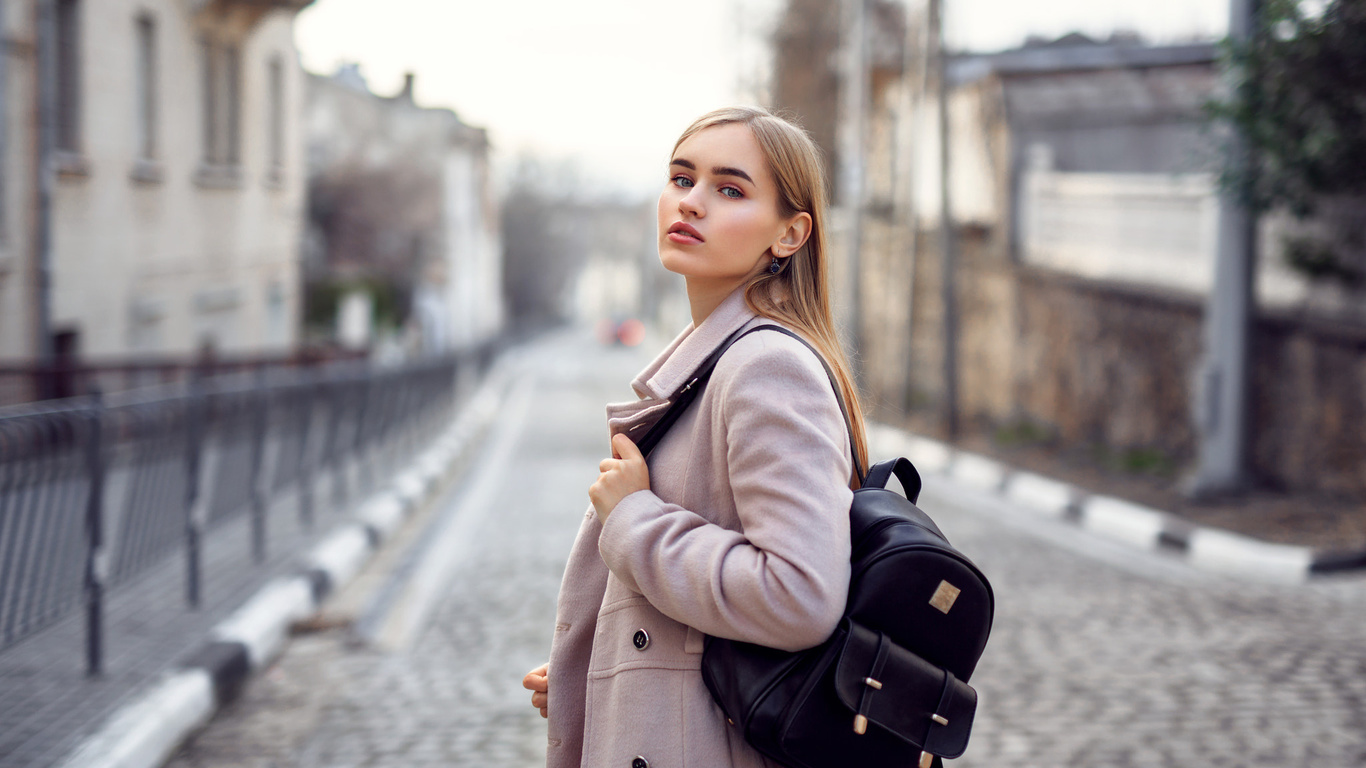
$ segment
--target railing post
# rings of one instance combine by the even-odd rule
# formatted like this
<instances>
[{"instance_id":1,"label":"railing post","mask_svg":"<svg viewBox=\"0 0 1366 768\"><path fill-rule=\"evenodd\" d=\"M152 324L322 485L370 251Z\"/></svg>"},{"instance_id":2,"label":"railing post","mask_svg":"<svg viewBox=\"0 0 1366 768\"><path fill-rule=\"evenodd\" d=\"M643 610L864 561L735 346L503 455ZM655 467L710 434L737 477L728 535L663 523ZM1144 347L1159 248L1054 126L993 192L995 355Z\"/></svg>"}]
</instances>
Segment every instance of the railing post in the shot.
<instances>
[{"instance_id":1,"label":"railing post","mask_svg":"<svg viewBox=\"0 0 1366 768\"><path fill-rule=\"evenodd\" d=\"M371 408L370 399L374 395L373 374L368 368L361 376L357 384L357 391L360 397L356 419L356 426L352 450L356 472L355 484L361 499L371 490L373 474L368 462L367 452L370 447L367 443L370 436L367 431L367 418L371 418Z\"/></svg>"},{"instance_id":2,"label":"railing post","mask_svg":"<svg viewBox=\"0 0 1366 768\"><path fill-rule=\"evenodd\" d=\"M312 428L314 412L316 408L316 377L310 369L306 369L302 375L303 383L301 390L304 395L302 409L304 414L301 427L303 431L301 441L299 475L299 513L302 526L307 530L312 530L314 523L314 478L310 459L313 454L309 443L312 438ZM322 455L321 449L317 454L320 463Z\"/></svg>"},{"instance_id":3,"label":"railing post","mask_svg":"<svg viewBox=\"0 0 1366 768\"><path fill-rule=\"evenodd\" d=\"M339 463L337 455L337 436L342 407L340 393L341 382L335 379L324 382L324 387L329 411L325 449L325 459L331 472L332 490L332 499L334 507L342 503L342 492Z\"/></svg>"},{"instance_id":4,"label":"railing post","mask_svg":"<svg viewBox=\"0 0 1366 768\"><path fill-rule=\"evenodd\" d=\"M250 477L250 494L252 541L253 562L262 563L266 558L266 500L263 486L263 457L268 397L263 368L258 367L255 374L255 384L253 395L252 447Z\"/></svg>"},{"instance_id":5,"label":"railing post","mask_svg":"<svg viewBox=\"0 0 1366 768\"><path fill-rule=\"evenodd\" d=\"M86 523L88 548L85 572L85 589L87 616L87 676L94 677L102 674L102 599L104 587L108 575L107 558L103 548L103 488L106 469L103 445L103 428L104 412L102 395L98 388L91 388L90 405L86 413L87 431L86 459L89 482L86 510Z\"/></svg>"},{"instance_id":6,"label":"railing post","mask_svg":"<svg viewBox=\"0 0 1366 768\"><path fill-rule=\"evenodd\" d=\"M190 383L190 395L186 403L187 475L185 511L187 558L187 603L190 608L197 609L200 604L200 554L201 524L198 511L199 489L201 470L201 456L204 444L206 399L202 376L193 374Z\"/></svg>"}]
</instances>

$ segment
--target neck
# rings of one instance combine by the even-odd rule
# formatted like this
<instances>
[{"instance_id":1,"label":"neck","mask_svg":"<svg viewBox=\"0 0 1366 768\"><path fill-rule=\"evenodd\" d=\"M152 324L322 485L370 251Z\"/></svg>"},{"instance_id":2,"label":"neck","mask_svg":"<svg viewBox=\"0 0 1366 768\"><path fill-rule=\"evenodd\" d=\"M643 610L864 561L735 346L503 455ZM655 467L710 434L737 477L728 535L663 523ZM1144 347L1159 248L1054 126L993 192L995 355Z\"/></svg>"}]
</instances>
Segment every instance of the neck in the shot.
<instances>
[{"instance_id":1,"label":"neck","mask_svg":"<svg viewBox=\"0 0 1366 768\"><path fill-rule=\"evenodd\" d=\"M739 281L729 280L724 281L687 277L686 286L694 328L698 327L732 293L743 284L743 280Z\"/></svg>"}]
</instances>

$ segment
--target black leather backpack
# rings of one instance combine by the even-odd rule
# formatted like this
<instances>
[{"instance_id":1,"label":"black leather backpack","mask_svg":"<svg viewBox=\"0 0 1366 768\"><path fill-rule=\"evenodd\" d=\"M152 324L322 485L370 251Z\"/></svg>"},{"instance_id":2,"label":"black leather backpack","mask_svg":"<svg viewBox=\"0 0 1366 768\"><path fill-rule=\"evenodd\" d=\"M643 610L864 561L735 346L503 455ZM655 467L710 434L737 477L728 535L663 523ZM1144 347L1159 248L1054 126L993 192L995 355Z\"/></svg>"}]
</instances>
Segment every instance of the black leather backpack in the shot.
<instances>
[{"instance_id":1,"label":"black leather backpack","mask_svg":"<svg viewBox=\"0 0 1366 768\"><path fill-rule=\"evenodd\" d=\"M992 623L995 600L988 581L970 560L953 548L932 520L915 505L922 481L910 461L900 458L873 465L854 494L850 514L852 575L845 613L835 633L819 646L795 653L708 636L701 665L704 682L730 721L741 729L748 743L769 758L792 768L843 768L847 766L932 766L941 757L956 758L965 751L976 708L976 693L967 683L984 649ZM720 357L739 337L768 328L807 342L784 327L764 325L738 331L720 345L672 400L672 405L638 444L646 456L703 388ZM893 474L901 481L905 497L885 487Z\"/></svg>"}]
</instances>

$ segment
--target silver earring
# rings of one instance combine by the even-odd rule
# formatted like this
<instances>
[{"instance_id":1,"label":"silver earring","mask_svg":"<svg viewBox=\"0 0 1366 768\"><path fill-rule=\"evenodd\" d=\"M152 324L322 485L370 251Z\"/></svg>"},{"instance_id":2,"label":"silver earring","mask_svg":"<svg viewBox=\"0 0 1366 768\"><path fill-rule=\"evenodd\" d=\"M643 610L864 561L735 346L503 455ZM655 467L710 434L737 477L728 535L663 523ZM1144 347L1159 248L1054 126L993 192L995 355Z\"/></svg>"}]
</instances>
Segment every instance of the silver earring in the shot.
<instances>
[{"instance_id":1,"label":"silver earring","mask_svg":"<svg viewBox=\"0 0 1366 768\"><path fill-rule=\"evenodd\" d=\"M778 274L781 268L780 262L778 260L775 255L772 259L771 264L769 268L769 272L772 276Z\"/></svg>"}]
</instances>

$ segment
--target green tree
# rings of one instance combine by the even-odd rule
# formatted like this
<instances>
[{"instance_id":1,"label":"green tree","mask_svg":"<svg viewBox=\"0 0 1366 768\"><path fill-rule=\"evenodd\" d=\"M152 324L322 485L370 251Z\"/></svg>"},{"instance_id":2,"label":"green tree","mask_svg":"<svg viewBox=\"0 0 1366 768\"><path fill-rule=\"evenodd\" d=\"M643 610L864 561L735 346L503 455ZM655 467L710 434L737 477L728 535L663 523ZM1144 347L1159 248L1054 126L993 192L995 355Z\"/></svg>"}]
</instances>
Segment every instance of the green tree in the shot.
<instances>
[{"instance_id":1,"label":"green tree","mask_svg":"<svg viewBox=\"0 0 1366 768\"><path fill-rule=\"evenodd\" d=\"M1229 162L1223 181L1241 192L1256 211L1284 206L1300 217L1312 214L1318 200L1331 195L1366 195L1366 0L1329 0L1320 3L1301 0L1263 0L1257 33L1244 45L1230 46L1225 50L1238 81L1230 97L1214 105L1214 114L1239 130L1246 139L1252 160L1245 167Z\"/></svg>"}]
</instances>

